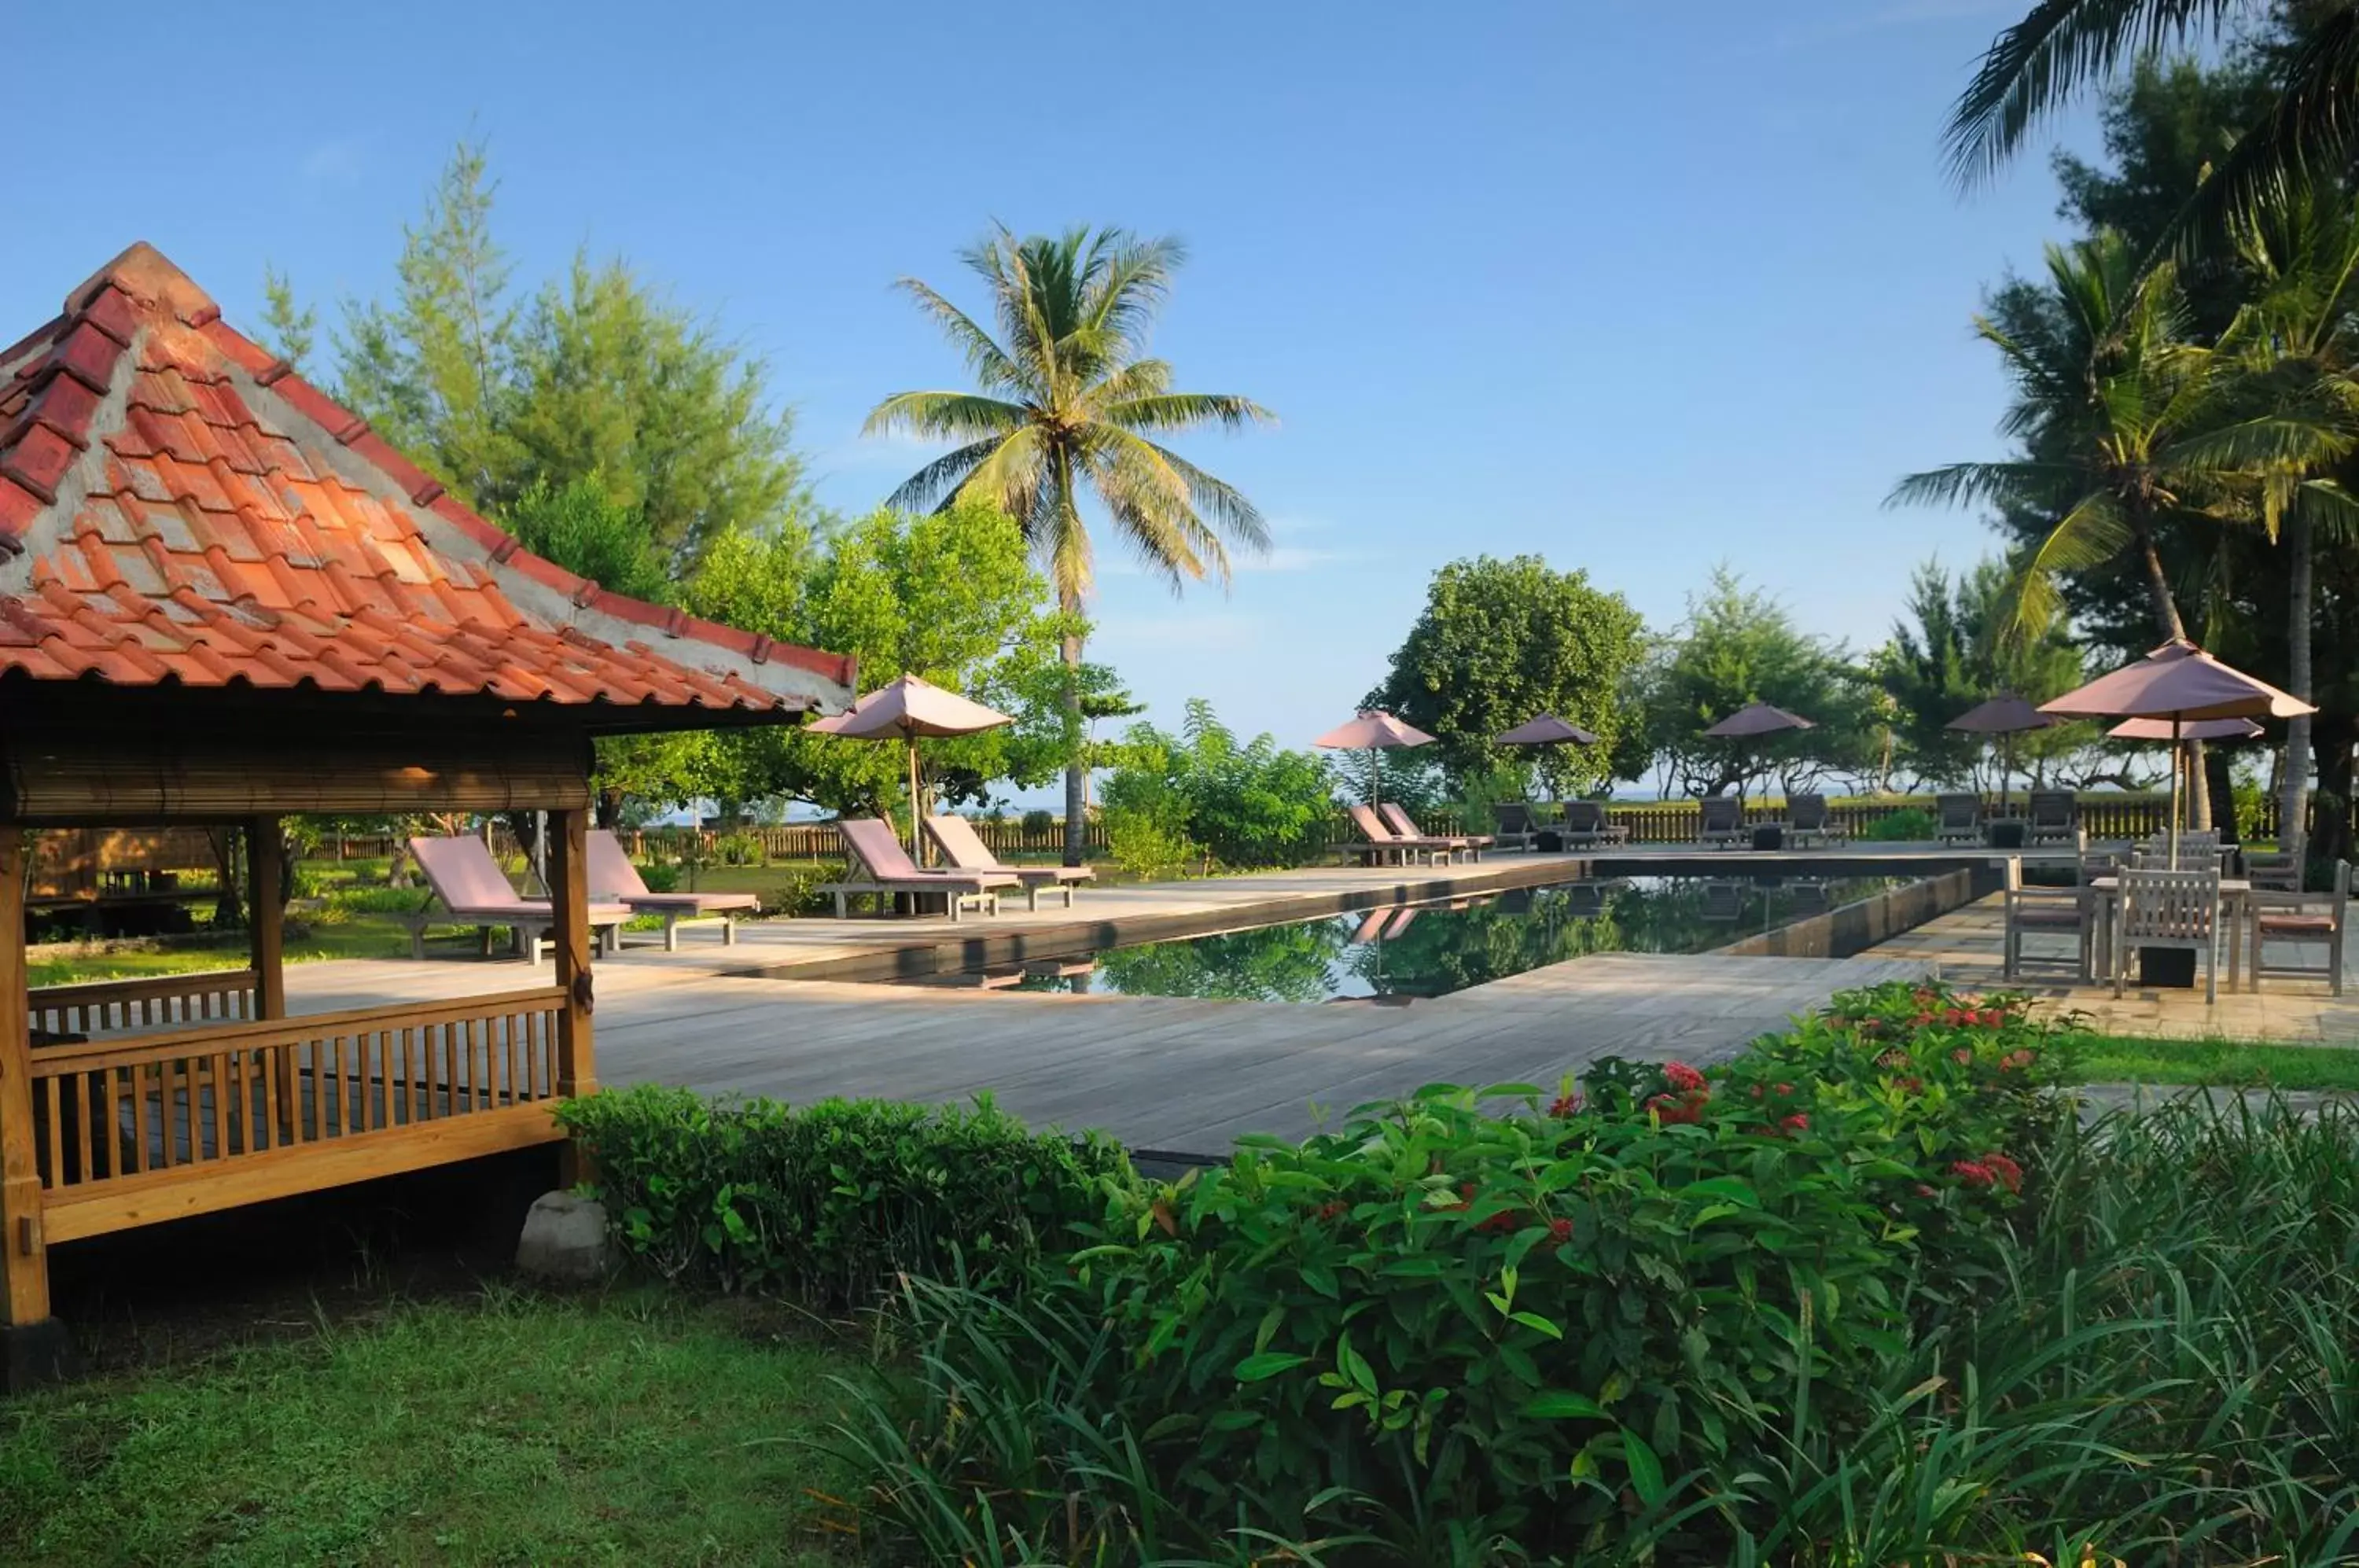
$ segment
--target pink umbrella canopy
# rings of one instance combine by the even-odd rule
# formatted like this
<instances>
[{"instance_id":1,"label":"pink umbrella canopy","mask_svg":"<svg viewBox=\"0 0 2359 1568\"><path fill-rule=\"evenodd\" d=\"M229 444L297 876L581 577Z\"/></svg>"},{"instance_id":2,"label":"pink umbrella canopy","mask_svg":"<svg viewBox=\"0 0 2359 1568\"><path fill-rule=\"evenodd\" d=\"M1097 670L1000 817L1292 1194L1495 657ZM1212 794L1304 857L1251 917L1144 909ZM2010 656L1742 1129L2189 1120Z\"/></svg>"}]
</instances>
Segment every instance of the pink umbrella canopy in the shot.
<instances>
[{"instance_id":1,"label":"pink umbrella canopy","mask_svg":"<svg viewBox=\"0 0 2359 1568\"><path fill-rule=\"evenodd\" d=\"M2164 643L2145 659L2041 705L2041 712L2071 716L2168 720L2174 744L2186 738L2187 723L2226 718L2289 717L2316 711L2312 705L2223 663L2184 638ZM2169 849L2176 865L2180 808L2180 768L2173 762L2169 824Z\"/></svg>"},{"instance_id":2,"label":"pink umbrella canopy","mask_svg":"<svg viewBox=\"0 0 2359 1568\"><path fill-rule=\"evenodd\" d=\"M1765 702L1756 702L1741 709L1706 729L1702 734L1708 738L1749 738L1787 731L1806 730L1817 727L1815 722Z\"/></svg>"},{"instance_id":3,"label":"pink umbrella canopy","mask_svg":"<svg viewBox=\"0 0 2359 1568\"><path fill-rule=\"evenodd\" d=\"M1354 719L1322 735L1312 745L1328 749L1368 749L1418 746L1432 743L1435 737L1382 711L1364 711Z\"/></svg>"},{"instance_id":4,"label":"pink umbrella canopy","mask_svg":"<svg viewBox=\"0 0 2359 1568\"><path fill-rule=\"evenodd\" d=\"M2069 716L2105 718L2149 718L2187 722L2223 718L2290 717L2317 711L2312 705L2222 662L2188 641L2179 638L2156 648L2145 659L2040 705L2042 713Z\"/></svg>"},{"instance_id":5,"label":"pink umbrella canopy","mask_svg":"<svg viewBox=\"0 0 2359 1568\"><path fill-rule=\"evenodd\" d=\"M2266 733L2263 726L2250 719L2228 718L2199 721L2178 725L2176 736L2171 720L2139 718L2124 721L2105 732L2111 738L2148 741L2240 739L2257 738Z\"/></svg>"},{"instance_id":6,"label":"pink umbrella canopy","mask_svg":"<svg viewBox=\"0 0 2359 1568\"><path fill-rule=\"evenodd\" d=\"M1560 744L1588 746L1597 744L1599 736L1552 714L1544 714L1494 736L1495 744L1516 746L1539 746Z\"/></svg>"},{"instance_id":7,"label":"pink umbrella canopy","mask_svg":"<svg viewBox=\"0 0 2359 1568\"><path fill-rule=\"evenodd\" d=\"M1965 733L2006 735L2053 726L2060 721L2042 712L2025 699L2013 693L2003 693L1981 703L1949 722L1944 728Z\"/></svg>"},{"instance_id":8,"label":"pink umbrella canopy","mask_svg":"<svg viewBox=\"0 0 2359 1568\"><path fill-rule=\"evenodd\" d=\"M907 673L863 697L842 713L810 723L808 730L848 738L900 739L907 745L910 804L910 845L913 855L922 857L919 821L922 811L917 742L919 736L954 736L973 734L1014 723L1011 717Z\"/></svg>"},{"instance_id":9,"label":"pink umbrella canopy","mask_svg":"<svg viewBox=\"0 0 2359 1568\"><path fill-rule=\"evenodd\" d=\"M807 727L812 731L854 738L912 738L918 736L954 736L976 733L1013 723L1013 718L912 675L905 675L864 696L842 714L812 722Z\"/></svg>"},{"instance_id":10,"label":"pink umbrella canopy","mask_svg":"<svg viewBox=\"0 0 2359 1568\"><path fill-rule=\"evenodd\" d=\"M1419 746L1432 743L1435 737L1382 711L1364 711L1353 720L1337 727L1316 738L1312 745L1326 749L1365 749L1371 752L1372 784L1369 802L1375 803L1381 795L1381 753L1383 749Z\"/></svg>"}]
</instances>

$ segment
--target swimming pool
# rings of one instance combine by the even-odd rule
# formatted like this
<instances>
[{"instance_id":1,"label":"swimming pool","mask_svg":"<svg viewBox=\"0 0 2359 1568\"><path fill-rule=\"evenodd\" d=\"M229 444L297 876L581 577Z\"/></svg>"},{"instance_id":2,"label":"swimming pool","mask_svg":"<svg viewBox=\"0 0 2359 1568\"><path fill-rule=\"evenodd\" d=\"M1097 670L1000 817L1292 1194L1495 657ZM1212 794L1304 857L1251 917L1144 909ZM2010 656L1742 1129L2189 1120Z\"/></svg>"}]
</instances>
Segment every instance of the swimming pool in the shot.
<instances>
[{"instance_id":1,"label":"swimming pool","mask_svg":"<svg viewBox=\"0 0 2359 1568\"><path fill-rule=\"evenodd\" d=\"M1897 878L1725 878L1632 877L1578 881L1515 889L1446 902L1384 906L1288 922L1117 947L1068 959L998 966L913 983L1000 989L1311 1003L1386 997L1432 997L1593 953L1691 953L1708 951L1901 885Z\"/></svg>"}]
</instances>

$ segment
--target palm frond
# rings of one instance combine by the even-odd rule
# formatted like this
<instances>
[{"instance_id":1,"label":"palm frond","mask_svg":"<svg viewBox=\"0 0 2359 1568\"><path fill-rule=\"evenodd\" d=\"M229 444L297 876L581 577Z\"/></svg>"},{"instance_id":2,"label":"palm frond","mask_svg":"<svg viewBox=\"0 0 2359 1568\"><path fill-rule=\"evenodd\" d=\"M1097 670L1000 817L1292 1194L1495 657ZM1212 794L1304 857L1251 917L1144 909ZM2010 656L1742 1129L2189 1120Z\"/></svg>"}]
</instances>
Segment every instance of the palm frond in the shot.
<instances>
[{"instance_id":1,"label":"palm frond","mask_svg":"<svg viewBox=\"0 0 2359 1568\"><path fill-rule=\"evenodd\" d=\"M2068 485L2086 483L2087 474L2073 465L2057 463L2017 461L1957 463L1905 476L1896 484L1883 504L1887 507L1919 505L1955 507L1979 502L1995 505L2029 502Z\"/></svg>"},{"instance_id":2,"label":"palm frond","mask_svg":"<svg viewBox=\"0 0 2359 1568\"><path fill-rule=\"evenodd\" d=\"M1277 422L1274 413L1241 396L1218 394L1165 393L1125 398L1103 407L1100 416L1105 420L1126 430L1181 432L1212 423L1232 430Z\"/></svg>"},{"instance_id":3,"label":"palm frond","mask_svg":"<svg viewBox=\"0 0 2359 1568\"><path fill-rule=\"evenodd\" d=\"M925 510L956 495L965 484L969 475L1003 444L1003 438L992 438L971 443L929 462L887 496L887 506L912 511Z\"/></svg>"},{"instance_id":4,"label":"palm frond","mask_svg":"<svg viewBox=\"0 0 2359 1568\"><path fill-rule=\"evenodd\" d=\"M2033 127L2081 90L2113 72L2124 61L2185 38L2207 20L2215 27L2233 0L2040 0L2022 20L2002 32L1990 46L1970 84L1953 107L1945 136L1953 178L1968 188L1987 178L2009 158Z\"/></svg>"},{"instance_id":5,"label":"palm frond","mask_svg":"<svg viewBox=\"0 0 2359 1568\"><path fill-rule=\"evenodd\" d=\"M986 389L1022 395L1029 389L1025 369L979 323L922 280L905 276L895 285L911 298L957 347L979 384Z\"/></svg>"},{"instance_id":6,"label":"palm frond","mask_svg":"<svg viewBox=\"0 0 2359 1568\"><path fill-rule=\"evenodd\" d=\"M905 431L932 439L971 439L1008 434L1029 424L1032 413L1024 406L975 394L941 390L897 393L880 402L863 423L863 436Z\"/></svg>"},{"instance_id":7,"label":"palm frond","mask_svg":"<svg viewBox=\"0 0 2359 1568\"><path fill-rule=\"evenodd\" d=\"M1099 440L1083 448L1082 458L1093 490L1140 561L1177 593L1190 580L1201 580L1206 572L1205 551L1212 552L1226 580L1226 561L1218 542L1189 506L1185 481L1155 458L1147 442L1125 437Z\"/></svg>"},{"instance_id":8,"label":"palm frond","mask_svg":"<svg viewBox=\"0 0 2359 1568\"><path fill-rule=\"evenodd\" d=\"M2014 608L2007 621L2006 639L2017 643L2039 637L2055 622L2062 604L2057 583L2061 575L2100 565L2115 558L2133 539L2133 532L2112 495L2093 491L2064 514L2021 565L2010 595Z\"/></svg>"},{"instance_id":9,"label":"palm frond","mask_svg":"<svg viewBox=\"0 0 2359 1568\"><path fill-rule=\"evenodd\" d=\"M2248 218L2270 204L2284 202L2306 183L2340 177L2359 147L2359 12L2340 6L2323 9L2285 67L2283 82L2267 113L2244 133L2172 221L2162 243L2180 255L2197 254L2215 246L2219 235L2237 218ZM2169 0L2178 6L2190 5L2195 0Z\"/></svg>"}]
</instances>

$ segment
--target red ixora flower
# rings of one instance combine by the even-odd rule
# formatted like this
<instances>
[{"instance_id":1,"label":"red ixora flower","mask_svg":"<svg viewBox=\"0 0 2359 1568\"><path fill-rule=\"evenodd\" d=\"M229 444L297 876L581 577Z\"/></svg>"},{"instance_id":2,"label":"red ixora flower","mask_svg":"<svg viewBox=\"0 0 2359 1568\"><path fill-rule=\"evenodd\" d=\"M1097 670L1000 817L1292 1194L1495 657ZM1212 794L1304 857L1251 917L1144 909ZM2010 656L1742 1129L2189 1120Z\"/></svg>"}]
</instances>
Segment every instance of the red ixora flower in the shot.
<instances>
[{"instance_id":1,"label":"red ixora flower","mask_svg":"<svg viewBox=\"0 0 2359 1568\"><path fill-rule=\"evenodd\" d=\"M1788 1130L1796 1131L1807 1131L1810 1127L1810 1119L1806 1114L1798 1112L1785 1116L1780 1125Z\"/></svg>"},{"instance_id":2,"label":"red ixora flower","mask_svg":"<svg viewBox=\"0 0 2359 1568\"><path fill-rule=\"evenodd\" d=\"M1548 1109L1549 1117L1559 1119L1566 1119L1579 1114L1582 1101L1578 1092L1570 1092L1553 1099Z\"/></svg>"},{"instance_id":3,"label":"red ixora flower","mask_svg":"<svg viewBox=\"0 0 2359 1568\"><path fill-rule=\"evenodd\" d=\"M1908 1093L1919 1093L1925 1088L1921 1078L1914 1075L1908 1075L1896 1080L1897 1086Z\"/></svg>"},{"instance_id":4,"label":"red ixora flower","mask_svg":"<svg viewBox=\"0 0 2359 1568\"><path fill-rule=\"evenodd\" d=\"M2012 1193L2020 1193L2023 1182L2023 1171L2019 1164L2004 1153L1994 1151L1983 1156L1978 1163L1991 1172L1997 1181Z\"/></svg>"},{"instance_id":5,"label":"red ixora flower","mask_svg":"<svg viewBox=\"0 0 2359 1568\"><path fill-rule=\"evenodd\" d=\"M1790 1097L1794 1092L1792 1083L1778 1083L1773 1086L1773 1093L1777 1095L1782 1097Z\"/></svg>"},{"instance_id":6,"label":"red ixora flower","mask_svg":"<svg viewBox=\"0 0 2359 1568\"><path fill-rule=\"evenodd\" d=\"M1973 1053L1970 1049L1961 1048L1951 1051L1951 1060L1959 1065L1970 1065L1973 1059Z\"/></svg>"},{"instance_id":7,"label":"red ixora flower","mask_svg":"<svg viewBox=\"0 0 2359 1568\"><path fill-rule=\"evenodd\" d=\"M1682 1092L1692 1092L1706 1089L1706 1080L1701 1073L1684 1062L1671 1062L1663 1067L1663 1076L1672 1089Z\"/></svg>"},{"instance_id":8,"label":"red ixora flower","mask_svg":"<svg viewBox=\"0 0 2359 1568\"><path fill-rule=\"evenodd\" d=\"M1884 1052L1877 1059L1877 1065L1887 1068L1897 1068L1908 1065L1910 1059L1906 1052L1896 1050Z\"/></svg>"},{"instance_id":9,"label":"red ixora flower","mask_svg":"<svg viewBox=\"0 0 2359 1568\"><path fill-rule=\"evenodd\" d=\"M1979 1161L1961 1160L1952 1163L1951 1171L1967 1186L1978 1189L1991 1188L1996 1179L1994 1171L1986 1164Z\"/></svg>"},{"instance_id":10,"label":"red ixora flower","mask_svg":"<svg viewBox=\"0 0 2359 1568\"><path fill-rule=\"evenodd\" d=\"M1547 1245L1552 1247L1566 1245L1572 1239L1573 1224L1569 1218L1555 1218L1549 1221L1549 1236Z\"/></svg>"},{"instance_id":11,"label":"red ixora flower","mask_svg":"<svg viewBox=\"0 0 2359 1568\"><path fill-rule=\"evenodd\" d=\"M1751 1097L1756 1100L1760 1100L1765 1096L1766 1091L1764 1085L1756 1083L1750 1086L1749 1093Z\"/></svg>"},{"instance_id":12,"label":"red ixora flower","mask_svg":"<svg viewBox=\"0 0 2359 1568\"><path fill-rule=\"evenodd\" d=\"M1646 1103L1646 1107L1664 1125L1693 1124L1700 1121L1704 1096L1691 1094L1682 1097L1658 1094Z\"/></svg>"},{"instance_id":13,"label":"red ixora flower","mask_svg":"<svg viewBox=\"0 0 2359 1568\"><path fill-rule=\"evenodd\" d=\"M1937 1190L1929 1184L1918 1183L1915 1189L1916 1194L1921 1198L1930 1199L1937 1196Z\"/></svg>"}]
</instances>

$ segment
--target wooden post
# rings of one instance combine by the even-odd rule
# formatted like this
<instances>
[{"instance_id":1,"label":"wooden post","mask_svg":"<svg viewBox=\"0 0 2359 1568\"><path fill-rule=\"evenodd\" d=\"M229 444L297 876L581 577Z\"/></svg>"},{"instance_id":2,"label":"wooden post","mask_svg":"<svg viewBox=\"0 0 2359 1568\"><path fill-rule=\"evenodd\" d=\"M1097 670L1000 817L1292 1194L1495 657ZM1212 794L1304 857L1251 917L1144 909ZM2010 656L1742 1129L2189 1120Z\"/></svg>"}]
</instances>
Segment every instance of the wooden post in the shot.
<instances>
[{"instance_id":1,"label":"wooden post","mask_svg":"<svg viewBox=\"0 0 2359 1568\"><path fill-rule=\"evenodd\" d=\"M587 878L587 811L578 807L551 812L549 866L553 920L550 935L554 948L556 984L566 992L558 1018L558 1059L556 1091L560 1098L587 1094L596 1090L592 1019L593 1006L591 931L588 918Z\"/></svg>"},{"instance_id":2,"label":"wooden post","mask_svg":"<svg viewBox=\"0 0 2359 1568\"><path fill-rule=\"evenodd\" d=\"M25 840L21 827L0 825L0 1323L13 1328L39 1323L50 1317L40 1177L36 1160L24 904Z\"/></svg>"},{"instance_id":3,"label":"wooden post","mask_svg":"<svg viewBox=\"0 0 2359 1568\"><path fill-rule=\"evenodd\" d=\"M249 866L252 962L256 975L255 1016L261 1019L278 1019L287 1017L283 960L283 839L279 818L266 816L252 819L246 829Z\"/></svg>"}]
</instances>

